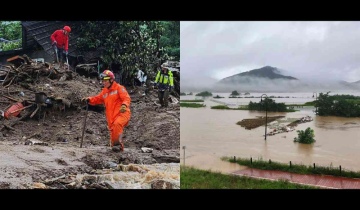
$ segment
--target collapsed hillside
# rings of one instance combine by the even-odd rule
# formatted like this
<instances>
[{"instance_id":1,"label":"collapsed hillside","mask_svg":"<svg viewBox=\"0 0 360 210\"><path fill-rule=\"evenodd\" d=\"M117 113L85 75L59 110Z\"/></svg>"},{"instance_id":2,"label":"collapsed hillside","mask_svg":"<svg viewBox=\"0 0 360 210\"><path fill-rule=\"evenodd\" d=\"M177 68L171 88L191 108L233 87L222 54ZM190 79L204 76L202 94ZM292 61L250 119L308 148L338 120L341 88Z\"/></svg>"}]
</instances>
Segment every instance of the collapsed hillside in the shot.
<instances>
[{"instance_id":1,"label":"collapsed hillside","mask_svg":"<svg viewBox=\"0 0 360 210\"><path fill-rule=\"evenodd\" d=\"M173 96L169 97L169 108L161 108L157 98L157 91L147 87L126 87L131 99L130 109L132 114L129 124L125 127L123 136L125 151L121 153L112 151L109 146L110 133L107 127L104 105L90 106L87 115L86 126L82 148L80 146L86 110L86 104L81 103L81 98L96 95L101 92L101 85L97 79L82 76L73 70L69 70L65 67L61 68L56 64L32 62L28 57L24 62L9 67L7 73L0 75L0 80L4 80L0 95L0 109L10 117L0 117L0 157L0 188L34 188L33 184L66 174L73 175L86 173L90 174L97 170L105 170L110 168L109 163L124 165L135 164L168 164L179 163L180 139L180 107L178 102L179 98ZM22 110L10 114L6 111L16 103L22 103ZM52 188L65 188L59 185ZM80 189L85 185L78 185ZM145 151L144 147L151 148Z\"/></svg>"}]
</instances>

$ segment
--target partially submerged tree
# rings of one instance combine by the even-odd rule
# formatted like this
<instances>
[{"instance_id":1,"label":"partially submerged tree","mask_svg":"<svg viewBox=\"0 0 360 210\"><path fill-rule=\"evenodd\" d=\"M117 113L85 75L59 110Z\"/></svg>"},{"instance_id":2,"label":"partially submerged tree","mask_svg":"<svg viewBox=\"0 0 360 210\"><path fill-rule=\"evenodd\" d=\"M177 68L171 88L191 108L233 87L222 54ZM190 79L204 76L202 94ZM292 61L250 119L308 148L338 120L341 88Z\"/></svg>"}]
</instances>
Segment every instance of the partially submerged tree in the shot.
<instances>
[{"instance_id":1,"label":"partially submerged tree","mask_svg":"<svg viewBox=\"0 0 360 210\"><path fill-rule=\"evenodd\" d=\"M298 135L299 136L294 138L294 142L297 142L305 144L310 144L314 142L315 142L314 136L315 138L314 131L314 130L309 127L305 130L306 131L300 130L297 131Z\"/></svg>"},{"instance_id":2,"label":"partially submerged tree","mask_svg":"<svg viewBox=\"0 0 360 210\"><path fill-rule=\"evenodd\" d=\"M239 93L235 90L233 91L232 92L230 96L239 96L241 94Z\"/></svg>"},{"instance_id":3,"label":"partially submerged tree","mask_svg":"<svg viewBox=\"0 0 360 210\"><path fill-rule=\"evenodd\" d=\"M208 96L212 96L212 93L207 91L203 91L205 92L201 92L195 95L197 96L201 96L205 97Z\"/></svg>"},{"instance_id":4,"label":"partially submerged tree","mask_svg":"<svg viewBox=\"0 0 360 210\"><path fill-rule=\"evenodd\" d=\"M317 114L320 116L333 116L354 117L360 117L360 107L359 105L360 97L351 95L336 95L330 96L329 94L330 92L325 93L327 94L321 93L320 93L315 104L317 108Z\"/></svg>"},{"instance_id":5,"label":"partially submerged tree","mask_svg":"<svg viewBox=\"0 0 360 210\"><path fill-rule=\"evenodd\" d=\"M283 103L276 103L273 99L265 98L265 99L258 103L250 101L249 105L248 106L249 110L266 111L285 112L287 111L286 105Z\"/></svg>"}]
</instances>

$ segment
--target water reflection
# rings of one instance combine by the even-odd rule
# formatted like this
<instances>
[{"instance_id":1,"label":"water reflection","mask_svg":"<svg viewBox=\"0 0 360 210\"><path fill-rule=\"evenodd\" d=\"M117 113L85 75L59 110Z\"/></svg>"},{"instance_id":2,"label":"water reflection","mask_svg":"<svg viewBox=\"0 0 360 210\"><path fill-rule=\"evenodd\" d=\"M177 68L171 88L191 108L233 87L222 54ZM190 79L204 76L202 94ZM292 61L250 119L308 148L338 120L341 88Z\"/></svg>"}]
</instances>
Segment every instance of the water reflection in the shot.
<instances>
[{"instance_id":1,"label":"water reflection","mask_svg":"<svg viewBox=\"0 0 360 210\"><path fill-rule=\"evenodd\" d=\"M360 170L360 163L355 160L360 160L360 140L359 136L360 128L360 118L326 117L315 116L313 112L314 107L301 109L299 112L287 113L282 113L268 112L268 116L283 115L287 118L300 118L309 115L313 117L314 121L298 125L296 130L304 130L308 127L314 129L316 143L309 145L305 145L293 142L294 138L298 136L296 131L269 136L264 140L265 127L263 126L250 130L246 130L235 123L244 119L253 118L257 116L265 116L265 112L253 111L213 110L209 107L220 104L205 98L206 107L197 109L185 108L181 108L181 136L180 134L181 145L187 145L186 156L191 155L188 160L195 166L219 167L222 161L212 164L208 160L200 161L203 155L212 160L218 159L222 156L234 156L248 158L251 156L255 159L262 157L263 159L287 163L290 161L310 165L314 163L327 166L331 163L345 167L350 170ZM304 97L302 102L312 101L311 94L309 98ZM185 96L180 99L194 99L194 97ZM291 98L281 100L289 101L294 100ZM232 99L226 98L224 101L229 101ZM247 103L251 100L255 99L246 99ZM245 101L244 97L241 102Z\"/></svg>"}]
</instances>

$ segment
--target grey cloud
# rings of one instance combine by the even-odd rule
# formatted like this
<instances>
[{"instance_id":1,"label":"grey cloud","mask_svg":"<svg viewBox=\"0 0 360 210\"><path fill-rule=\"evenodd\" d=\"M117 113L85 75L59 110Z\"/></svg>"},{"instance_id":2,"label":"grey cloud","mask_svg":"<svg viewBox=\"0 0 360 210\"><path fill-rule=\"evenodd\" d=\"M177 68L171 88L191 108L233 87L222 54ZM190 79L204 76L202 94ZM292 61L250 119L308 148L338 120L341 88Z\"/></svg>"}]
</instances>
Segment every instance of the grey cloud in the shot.
<instances>
[{"instance_id":1,"label":"grey cloud","mask_svg":"<svg viewBox=\"0 0 360 210\"><path fill-rule=\"evenodd\" d=\"M182 71L181 82L192 79L200 81L204 77L210 77L219 80L223 77L243 72L245 67L260 68L267 65L284 69L288 74L304 81L324 82L328 81L343 80L350 82L360 81L360 47L360 22L270 22L251 22L181 22L181 53Z\"/></svg>"}]
</instances>

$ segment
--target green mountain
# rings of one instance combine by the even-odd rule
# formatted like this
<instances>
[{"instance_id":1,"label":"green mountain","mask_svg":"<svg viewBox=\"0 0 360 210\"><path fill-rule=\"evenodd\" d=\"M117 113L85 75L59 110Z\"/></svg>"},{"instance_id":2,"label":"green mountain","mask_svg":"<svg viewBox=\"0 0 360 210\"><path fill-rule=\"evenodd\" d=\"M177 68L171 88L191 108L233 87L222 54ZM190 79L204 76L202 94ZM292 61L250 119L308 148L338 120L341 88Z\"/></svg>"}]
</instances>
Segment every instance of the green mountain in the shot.
<instances>
[{"instance_id":1,"label":"green mountain","mask_svg":"<svg viewBox=\"0 0 360 210\"><path fill-rule=\"evenodd\" d=\"M289 76L287 76L281 75L281 73L277 68L269 66L266 66L259 69L256 69L241 73L228 77L225 78L219 81L219 83L224 83L222 84L229 83L233 83L239 81L243 82L250 81L250 78L257 78L272 79L270 80L277 79L293 80L297 80L299 79Z\"/></svg>"}]
</instances>

